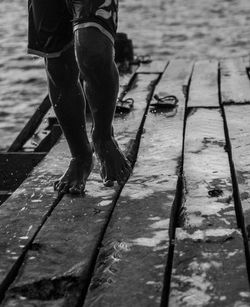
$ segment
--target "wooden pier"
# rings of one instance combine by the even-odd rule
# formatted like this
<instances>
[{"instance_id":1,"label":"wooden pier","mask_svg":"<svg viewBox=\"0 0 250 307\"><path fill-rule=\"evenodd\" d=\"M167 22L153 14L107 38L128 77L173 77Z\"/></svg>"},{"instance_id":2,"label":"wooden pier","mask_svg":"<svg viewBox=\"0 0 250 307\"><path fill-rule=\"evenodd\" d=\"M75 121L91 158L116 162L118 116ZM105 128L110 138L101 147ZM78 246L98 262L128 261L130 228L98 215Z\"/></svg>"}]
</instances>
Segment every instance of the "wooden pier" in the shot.
<instances>
[{"instance_id":1,"label":"wooden pier","mask_svg":"<svg viewBox=\"0 0 250 307\"><path fill-rule=\"evenodd\" d=\"M191 62L181 59L143 64L133 73L121 79L120 97L124 100L131 97L135 104L129 113L116 115L114 123L116 138L133 165L133 173L125 185L107 188L102 185L97 164L87 183L85 196L59 196L52 190L53 183L67 167L70 157L64 137L59 141L33 170L27 178L0 207L0 293L3 307L54 306L114 307L213 306L250 306L250 293L249 289L250 267L249 240L250 234L250 83L248 73L249 57L220 60ZM159 108L150 106L155 94L159 97L174 96L179 100L175 107Z\"/></svg>"}]
</instances>

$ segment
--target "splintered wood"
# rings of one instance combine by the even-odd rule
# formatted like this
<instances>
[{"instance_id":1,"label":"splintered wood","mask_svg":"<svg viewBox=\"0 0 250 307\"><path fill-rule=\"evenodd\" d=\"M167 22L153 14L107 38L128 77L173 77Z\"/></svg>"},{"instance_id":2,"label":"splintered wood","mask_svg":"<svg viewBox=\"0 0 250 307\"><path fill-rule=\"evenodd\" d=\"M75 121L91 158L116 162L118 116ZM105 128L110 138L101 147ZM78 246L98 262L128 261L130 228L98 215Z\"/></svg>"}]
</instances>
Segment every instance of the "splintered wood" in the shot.
<instances>
[{"instance_id":1,"label":"splintered wood","mask_svg":"<svg viewBox=\"0 0 250 307\"><path fill-rule=\"evenodd\" d=\"M114 125L116 140L134 165L133 173L123 187L115 186L111 188L104 187L99 176L99 166L96 165L87 183L85 197L65 195L59 199L51 184L65 171L70 158L65 139L61 139L21 185L0 207L0 232L1 236L0 253L0 298L4 307L46 306L122 307L199 306L250 306L248 238L250 234L250 86L247 67L249 58L217 61L199 61L195 63L181 59L162 62L158 61L142 65L132 74L122 78L119 95L124 99L132 98L135 104L128 114L115 114ZM150 105L151 99L155 94L159 97L174 96L178 102L175 106L157 107L157 101ZM0 185L3 191L8 186Z\"/></svg>"}]
</instances>

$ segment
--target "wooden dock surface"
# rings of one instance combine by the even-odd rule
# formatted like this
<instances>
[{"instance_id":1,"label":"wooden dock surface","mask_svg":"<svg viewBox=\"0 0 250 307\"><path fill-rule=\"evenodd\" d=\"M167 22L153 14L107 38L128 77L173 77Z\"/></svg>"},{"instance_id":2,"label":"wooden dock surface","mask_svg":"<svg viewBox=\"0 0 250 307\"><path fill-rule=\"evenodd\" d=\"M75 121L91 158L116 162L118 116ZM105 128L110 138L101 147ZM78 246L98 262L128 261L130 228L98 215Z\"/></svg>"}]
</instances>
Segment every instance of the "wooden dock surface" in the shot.
<instances>
[{"instance_id":1,"label":"wooden dock surface","mask_svg":"<svg viewBox=\"0 0 250 307\"><path fill-rule=\"evenodd\" d=\"M175 60L142 64L134 74L121 78L120 99L133 98L134 108L128 114L116 114L114 125L116 137L122 149L133 163L133 173L124 186L104 187L100 179L98 164L94 169L87 183L85 196L59 196L53 191L52 184L63 172L68 164L70 157L66 142L63 137L34 169L23 183L0 207L0 290L1 306L8 307L42 306L99 307L228 306L250 306L250 252L249 248L250 226L250 103L249 58L233 58L219 61L200 61L193 63L187 60ZM156 101L155 96L159 98L174 96L179 100L175 107L158 108L149 104ZM92 125L88 122L89 131Z\"/></svg>"}]
</instances>

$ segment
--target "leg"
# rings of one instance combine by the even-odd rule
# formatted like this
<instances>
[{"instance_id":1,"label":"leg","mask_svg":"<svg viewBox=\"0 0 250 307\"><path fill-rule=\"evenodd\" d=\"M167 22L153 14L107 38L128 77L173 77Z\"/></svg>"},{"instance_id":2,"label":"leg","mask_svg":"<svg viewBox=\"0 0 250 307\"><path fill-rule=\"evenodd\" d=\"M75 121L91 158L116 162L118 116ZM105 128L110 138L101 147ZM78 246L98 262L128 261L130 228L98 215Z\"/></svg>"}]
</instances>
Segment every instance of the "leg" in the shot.
<instances>
[{"instance_id":1,"label":"leg","mask_svg":"<svg viewBox=\"0 0 250 307\"><path fill-rule=\"evenodd\" d=\"M61 54L59 58L48 58L45 60L47 73L50 98L57 117L68 143L72 157L69 167L65 173L55 185L59 192L61 191L74 193L78 193L84 190L87 179L91 171L92 165L92 151L87 137L85 121L85 102L81 86L79 82L79 71L76 62L73 48L72 48Z\"/></svg>"},{"instance_id":2,"label":"leg","mask_svg":"<svg viewBox=\"0 0 250 307\"><path fill-rule=\"evenodd\" d=\"M114 60L114 52L112 43L102 32L95 28L91 27L79 29L75 31L75 46L78 65L84 79L84 88L91 110L94 122L93 133L92 133L94 149L101 163L101 173L104 181L107 182L116 180L120 185L127 179L131 171L130 164L119 148L114 138L112 130L112 124L115 108L118 91L118 72Z\"/></svg>"}]
</instances>

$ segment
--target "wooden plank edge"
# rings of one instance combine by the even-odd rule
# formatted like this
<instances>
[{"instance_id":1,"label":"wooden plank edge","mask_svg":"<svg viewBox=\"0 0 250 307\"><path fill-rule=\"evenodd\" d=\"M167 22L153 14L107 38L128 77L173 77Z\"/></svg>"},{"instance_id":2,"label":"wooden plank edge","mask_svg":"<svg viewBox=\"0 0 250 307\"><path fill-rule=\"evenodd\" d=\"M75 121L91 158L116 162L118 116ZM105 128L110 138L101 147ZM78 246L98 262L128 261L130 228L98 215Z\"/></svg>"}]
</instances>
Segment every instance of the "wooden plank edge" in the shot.
<instances>
[{"instance_id":1,"label":"wooden plank edge","mask_svg":"<svg viewBox=\"0 0 250 307\"><path fill-rule=\"evenodd\" d=\"M132 160L135 160L137 153L137 149L138 151L140 134L142 133L142 129L140 129L140 131L136 134L136 138L131 140L129 143L128 154ZM146 112L148 104L149 105L151 97L155 87L155 83L158 82L159 76L158 74L154 74L158 76L154 82L150 84L151 87L149 92L147 96L147 105L145 106L145 110L143 113L143 118L147 117L146 116ZM122 185L115 193L113 197L113 202L112 202L114 206L118 198L123 187ZM61 199L55 204L56 205L52 204L53 208L51 210L49 214L50 215L54 209ZM25 256L25 254L22 259L18 262L19 268L21 264L21 260L23 261ZM24 252L28 253L27 252L30 248L30 243ZM40 232L41 228L39 228L39 229L36 233L36 235ZM15 273L18 273L16 266L15 268ZM47 219L47 217L44 221L43 226ZM5 287L4 289L6 293L7 288ZM100 242L96 245L99 246ZM90 265L90 270L92 266L93 265ZM34 239L34 237L32 241L33 243ZM9 286L11 284L8 284L8 288ZM97 247L96 252L98 249ZM112 209L111 212L112 214ZM104 230L105 232L105 227ZM11 277L13 276L12 274Z\"/></svg>"},{"instance_id":2,"label":"wooden plank edge","mask_svg":"<svg viewBox=\"0 0 250 307\"><path fill-rule=\"evenodd\" d=\"M250 303L250 295L246 268L245 257L241 232L239 229L229 228L223 228L199 230L191 229L183 229L179 228L177 232L175 253L171 283L171 289L169 305L174 306L186 307L191 306L232 306Z\"/></svg>"},{"instance_id":3,"label":"wooden plank edge","mask_svg":"<svg viewBox=\"0 0 250 307\"><path fill-rule=\"evenodd\" d=\"M51 106L50 100L48 95L47 95L42 102L33 115L26 124L25 126L16 138L8 150L9 152L13 151L17 151L21 149L22 146L33 134L42 121L42 120L46 114L49 110Z\"/></svg>"}]
</instances>

